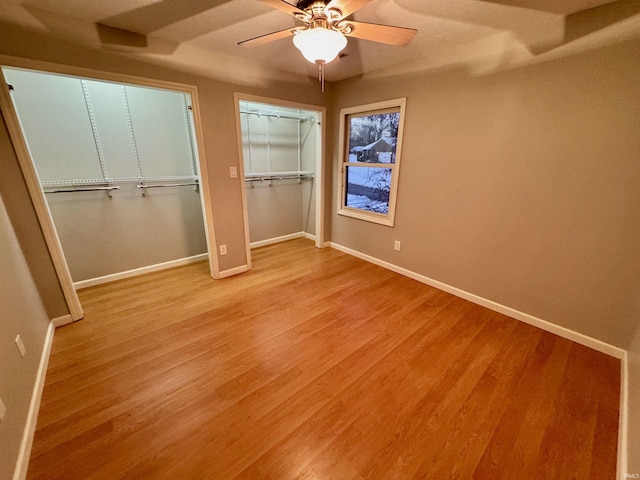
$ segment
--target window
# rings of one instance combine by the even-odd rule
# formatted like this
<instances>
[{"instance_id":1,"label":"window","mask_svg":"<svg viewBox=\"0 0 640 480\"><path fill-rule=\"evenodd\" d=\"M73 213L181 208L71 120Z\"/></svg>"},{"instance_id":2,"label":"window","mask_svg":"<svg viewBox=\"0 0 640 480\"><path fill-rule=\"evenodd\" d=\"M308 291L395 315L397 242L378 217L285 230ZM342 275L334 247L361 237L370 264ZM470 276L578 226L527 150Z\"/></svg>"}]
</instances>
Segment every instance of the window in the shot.
<instances>
[{"instance_id":1,"label":"window","mask_svg":"<svg viewBox=\"0 0 640 480\"><path fill-rule=\"evenodd\" d=\"M341 140L340 157L341 163L339 189L338 214L369 221L393 227L400 161L404 112L406 99L402 98L367 105L342 109L340 115L340 136Z\"/></svg>"}]
</instances>

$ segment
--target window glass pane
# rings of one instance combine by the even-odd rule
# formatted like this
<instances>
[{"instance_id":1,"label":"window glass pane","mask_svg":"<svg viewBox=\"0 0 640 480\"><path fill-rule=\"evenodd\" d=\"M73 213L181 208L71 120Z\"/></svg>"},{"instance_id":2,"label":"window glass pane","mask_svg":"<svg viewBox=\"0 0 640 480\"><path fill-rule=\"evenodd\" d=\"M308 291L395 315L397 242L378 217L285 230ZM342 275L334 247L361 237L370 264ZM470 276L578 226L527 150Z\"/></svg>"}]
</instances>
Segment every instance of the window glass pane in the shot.
<instances>
[{"instance_id":1,"label":"window glass pane","mask_svg":"<svg viewBox=\"0 0 640 480\"><path fill-rule=\"evenodd\" d=\"M389 196L391 187L392 169L388 168L351 166L346 166L346 193L345 206L371 212L386 214L389 212Z\"/></svg>"},{"instance_id":2,"label":"window glass pane","mask_svg":"<svg viewBox=\"0 0 640 480\"><path fill-rule=\"evenodd\" d=\"M348 162L381 163L395 163L397 142L400 118L400 111L388 113L382 113L362 116L349 116L349 151Z\"/></svg>"}]
</instances>

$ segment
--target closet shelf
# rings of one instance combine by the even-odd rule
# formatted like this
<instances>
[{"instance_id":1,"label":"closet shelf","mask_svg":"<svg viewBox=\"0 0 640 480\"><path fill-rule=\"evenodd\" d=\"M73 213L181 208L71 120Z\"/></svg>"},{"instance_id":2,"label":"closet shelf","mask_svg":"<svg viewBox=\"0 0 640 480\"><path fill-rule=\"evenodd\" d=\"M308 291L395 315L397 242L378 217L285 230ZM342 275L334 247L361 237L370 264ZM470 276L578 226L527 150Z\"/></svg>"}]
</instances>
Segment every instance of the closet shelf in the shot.
<instances>
[{"instance_id":1,"label":"closet shelf","mask_svg":"<svg viewBox=\"0 0 640 480\"><path fill-rule=\"evenodd\" d=\"M95 179L77 179L41 181L41 187L46 188L83 187L96 186L110 186L113 184L143 184L146 182L160 183L161 182L176 182L185 183L183 182L198 183L198 178L191 175L186 176L172 176L126 177L107 178Z\"/></svg>"},{"instance_id":2,"label":"closet shelf","mask_svg":"<svg viewBox=\"0 0 640 480\"><path fill-rule=\"evenodd\" d=\"M247 173L245 176L245 181L250 182L282 180L288 180L292 179L299 180L314 179L314 172L310 171L288 171L290 172L252 173Z\"/></svg>"}]
</instances>

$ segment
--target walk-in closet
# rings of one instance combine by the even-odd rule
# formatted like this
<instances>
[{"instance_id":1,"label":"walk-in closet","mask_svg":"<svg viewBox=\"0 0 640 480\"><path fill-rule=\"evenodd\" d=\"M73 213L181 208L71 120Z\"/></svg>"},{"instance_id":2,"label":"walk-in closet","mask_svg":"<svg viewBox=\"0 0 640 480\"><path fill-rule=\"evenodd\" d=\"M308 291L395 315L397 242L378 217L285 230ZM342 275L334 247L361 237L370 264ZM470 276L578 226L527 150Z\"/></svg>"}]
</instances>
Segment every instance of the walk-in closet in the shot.
<instances>
[{"instance_id":1,"label":"walk-in closet","mask_svg":"<svg viewBox=\"0 0 640 480\"><path fill-rule=\"evenodd\" d=\"M2 68L10 88L12 98L74 282L78 285L149 267L208 258L199 184L198 153L192 127L191 98L186 93L12 68Z\"/></svg>"},{"instance_id":2,"label":"walk-in closet","mask_svg":"<svg viewBox=\"0 0 640 480\"><path fill-rule=\"evenodd\" d=\"M318 165L320 154L321 125L318 111L309 110L244 100L239 100L239 109L242 149L250 238L251 246L257 246L302 236L312 239L316 237L318 206L316 199Z\"/></svg>"}]
</instances>

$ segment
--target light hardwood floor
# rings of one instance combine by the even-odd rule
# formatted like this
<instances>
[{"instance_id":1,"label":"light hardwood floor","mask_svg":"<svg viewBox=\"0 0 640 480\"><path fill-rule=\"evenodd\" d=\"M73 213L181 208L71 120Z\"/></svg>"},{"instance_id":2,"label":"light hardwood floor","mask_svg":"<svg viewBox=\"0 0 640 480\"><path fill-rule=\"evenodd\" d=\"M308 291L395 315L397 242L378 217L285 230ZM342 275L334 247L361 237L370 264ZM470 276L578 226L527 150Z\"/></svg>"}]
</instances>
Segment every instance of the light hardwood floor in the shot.
<instances>
[{"instance_id":1,"label":"light hardwood floor","mask_svg":"<svg viewBox=\"0 0 640 480\"><path fill-rule=\"evenodd\" d=\"M206 262L87 289L80 292L86 319L56 331L28 474L28 479L353 479L589 479L615 479L620 367L618 360L331 249L316 250L308 240L297 240L255 250L253 271L217 282L210 279Z\"/></svg>"}]
</instances>

